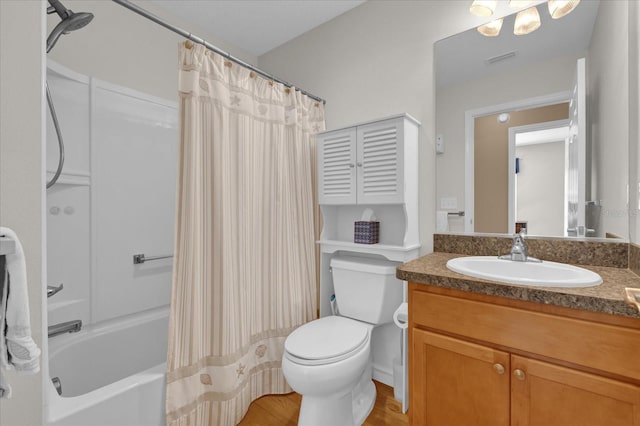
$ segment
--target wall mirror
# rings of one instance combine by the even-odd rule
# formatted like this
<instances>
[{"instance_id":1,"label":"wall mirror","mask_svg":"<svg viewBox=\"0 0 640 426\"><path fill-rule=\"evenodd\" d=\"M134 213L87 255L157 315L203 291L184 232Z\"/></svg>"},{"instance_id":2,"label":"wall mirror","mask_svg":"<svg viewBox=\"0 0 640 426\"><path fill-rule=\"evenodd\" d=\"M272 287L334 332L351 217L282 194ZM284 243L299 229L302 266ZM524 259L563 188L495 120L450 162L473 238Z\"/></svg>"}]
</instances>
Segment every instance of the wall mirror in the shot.
<instances>
[{"instance_id":1,"label":"wall mirror","mask_svg":"<svg viewBox=\"0 0 640 426\"><path fill-rule=\"evenodd\" d=\"M546 2L536 5L542 22L540 28L526 35L513 35L515 14L504 18L500 34L494 37L483 36L475 28L435 43L436 90L436 188L437 232L513 233L523 223L531 235L570 237L604 237L629 238L628 195L629 152L628 89L628 5L624 2L583 1L568 15L559 19L551 19ZM576 98L581 58L585 58L582 71L584 93L582 119L577 121ZM577 134L585 140L579 168L569 153ZM542 142L529 142L522 146L516 141L519 135L525 139L535 133ZM582 222L571 222L569 217L578 211L582 216ZM555 126L556 136L539 136ZM575 174L579 174L583 173L577 189ZM482 219L480 212L488 210L488 219ZM484 134L485 128L491 128L494 133ZM494 176L479 175L481 170ZM551 192L558 202L551 202Z\"/></svg>"}]
</instances>

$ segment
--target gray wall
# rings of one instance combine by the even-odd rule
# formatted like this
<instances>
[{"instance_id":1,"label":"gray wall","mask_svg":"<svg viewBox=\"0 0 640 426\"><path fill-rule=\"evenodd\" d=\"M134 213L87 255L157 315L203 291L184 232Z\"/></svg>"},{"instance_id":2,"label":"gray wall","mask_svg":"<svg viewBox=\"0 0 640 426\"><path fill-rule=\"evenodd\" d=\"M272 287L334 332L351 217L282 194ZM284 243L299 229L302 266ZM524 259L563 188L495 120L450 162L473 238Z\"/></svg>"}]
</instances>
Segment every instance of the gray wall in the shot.
<instances>
[{"instance_id":1,"label":"gray wall","mask_svg":"<svg viewBox=\"0 0 640 426\"><path fill-rule=\"evenodd\" d=\"M0 224L11 228L17 233L23 246L26 259L32 335L37 345L42 349L43 341L43 277L45 270L43 263L44 238L43 233L44 168L43 163L43 111L42 94L43 65L42 60L44 6L38 1L2 0L0 6ZM13 397L9 400L0 400L0 424L15 426L40 425L43 416L42 373L31 376L18 376L10 373L7 377L13 389Z\"/></svg>"},{"instance_id":2,"label":"gray wall","mask_svg":"<svg viewBox=\"0 0 640 426\"><path fill-rule=\"evenodd\" d=\"M587 135L591 145L591 196L587 195L587 200L600 200L602 204L601 218L599 226L601 233L610 233L629 239L629 210L627 205L629 175L629 110L630 104L629 81L629 15L630 2L624 1L606 2L600 6L587 57L586 67L587 83L587 120L588 124ZM635 188L632 183L629 188Z\"/></svg>"}]
</instances>

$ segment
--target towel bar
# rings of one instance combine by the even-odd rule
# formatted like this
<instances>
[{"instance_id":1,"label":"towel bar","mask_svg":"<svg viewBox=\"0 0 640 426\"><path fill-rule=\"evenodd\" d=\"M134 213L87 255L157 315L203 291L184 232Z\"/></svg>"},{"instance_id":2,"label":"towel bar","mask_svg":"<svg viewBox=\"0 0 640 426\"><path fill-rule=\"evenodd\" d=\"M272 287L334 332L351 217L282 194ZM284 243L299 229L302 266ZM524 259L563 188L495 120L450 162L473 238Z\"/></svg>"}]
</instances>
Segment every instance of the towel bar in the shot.
<instances>
[{"instance_id":1,"label":"towel bar","mask_svg":"<svg viewBox=\"0 0 640 426\"><path fill-rule=\"evenodd\" d=\"M147 261L151 261L169 258L173 258L173 255L166 255L156 256L146 257L145 254L134 254L133 257L133 264L141 264L146 262Z\"/></svg>"}]
</instances>

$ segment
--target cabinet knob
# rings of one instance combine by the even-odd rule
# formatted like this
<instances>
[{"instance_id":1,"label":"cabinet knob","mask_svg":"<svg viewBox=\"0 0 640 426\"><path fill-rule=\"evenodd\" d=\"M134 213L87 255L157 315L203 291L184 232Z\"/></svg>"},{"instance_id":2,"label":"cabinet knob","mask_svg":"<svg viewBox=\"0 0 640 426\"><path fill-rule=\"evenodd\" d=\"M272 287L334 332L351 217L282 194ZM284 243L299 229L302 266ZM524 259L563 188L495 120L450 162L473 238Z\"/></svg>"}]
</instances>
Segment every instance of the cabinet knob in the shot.
<instances>
[{"instance_id":1,"label":"cabinet knob","mask_svg":"<svg viewBox=\"0 0 640 426\"><path fill-rule=\"evenodd\" d=\"M526 377L526 376L525 372L519 369L515 369L513 372L513 375L519 380L524 381Z\"/></svg>"},{"instance_id":2,"label":"cabinet knob","mask_svg":"<svg viewBox=\"0 0 640 426\"><path fill-rule=\"evenodd\" d=\"M493 369L500 375L504 374L505 370L504 366L502 364L498 363L497 363L493 365Z\"/></svg>"},{"instance_id":3,"label":"cabinet knob","mask_svg":"<svg viewBox=\"0 0 640 426\"><path fill-rule=\"evenodd\" d=\"M355 164L353 163L349 163L349 167L352 168L356 167L355 166Z\"/></svg>"},{"instance_id":4,"label":"cabinet knob","mask_svg":"<svg viewBox=\"0 0 640 426\"><path fill-rule=\"evenodd\" d=\"M359 162L357 164L358 167L362 167L363 163Z\"/></svg>"}]
</instances>

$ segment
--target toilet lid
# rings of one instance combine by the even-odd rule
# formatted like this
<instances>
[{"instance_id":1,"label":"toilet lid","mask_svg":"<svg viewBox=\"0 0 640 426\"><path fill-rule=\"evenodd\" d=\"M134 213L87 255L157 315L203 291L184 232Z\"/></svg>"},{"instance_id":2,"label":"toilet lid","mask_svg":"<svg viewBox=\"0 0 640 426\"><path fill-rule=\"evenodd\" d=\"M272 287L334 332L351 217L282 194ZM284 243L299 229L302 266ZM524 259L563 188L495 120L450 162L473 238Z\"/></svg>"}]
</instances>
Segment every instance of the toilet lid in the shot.
<instances>
[{"instance_id":1,"label":"toilet lid","mask_svg":"<svg viewBox=\"0 0 640 426\"><path fill-rule=\"evenodd\" d=\"M310 322L298 328L288 336L285 342L285 350L290 354L301 360L318 361L339 358L360 347L369 337L369 327L354 320L338 316L328 316Z\"/></svg>"}]
</instances>

